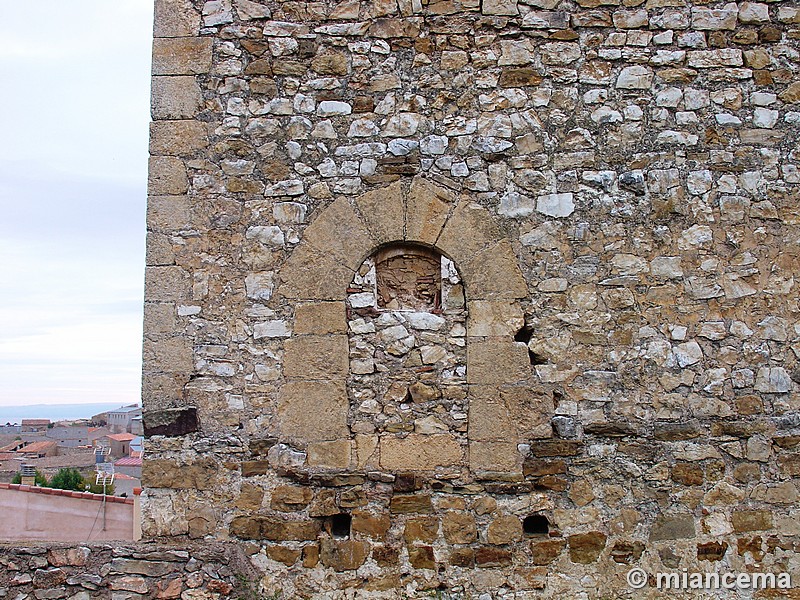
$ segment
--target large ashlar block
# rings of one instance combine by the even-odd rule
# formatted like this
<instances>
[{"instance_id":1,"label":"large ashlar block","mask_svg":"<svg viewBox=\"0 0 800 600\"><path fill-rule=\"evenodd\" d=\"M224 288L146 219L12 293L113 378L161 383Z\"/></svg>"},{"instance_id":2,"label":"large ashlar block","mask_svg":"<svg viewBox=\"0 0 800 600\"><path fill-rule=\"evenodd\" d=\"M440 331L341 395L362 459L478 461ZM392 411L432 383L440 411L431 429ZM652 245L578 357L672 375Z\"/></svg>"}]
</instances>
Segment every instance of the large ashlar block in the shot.
<instances>
[{"instance_id":1,"label":"large ashlar block","mask_svg":"<svg viewBox=\"0 0 800 600\"><path fill-rule=\"evenodd\" d=\"M404 438L400 438L393 436L382 436L380 440L380 463L382 468L390 470L430 471L440 466L450 466L460 464L463 458L463 449L454 436L447 434L429 435L411 434Z\"/></svg>"},{"instance_id":2,"label":"large ashlar block","mask_svg":"<svg viewBox=\"0 0 800 600\"><path fill-rule=\"evenodd\" d=\"M208 458L201 458L193 462L186 463L165 459L158 459L152 458L143 463L142 482L149 487L177 489L193 489L200 490L211 489L222 483L220 474L225 472L216 462Z\"/></svg>"},{"instance_id":3,"label":"large ashlar block","mask_svg":"<svg viewBox=\"0 0 800 600\"><path fill-rule=\"evenodd\" d=\"M502 235L497 225L488 211L480 205L463 198L456 207L444 227L437 243L438 247L447 254L459 265L466 263L487 247L495 245Z\"/></svg>"},{"instance_id":4,"label":"large ashlar block","mask_svg":"<svg viewBox=\"0 0 800 600\"><path fill-rule=\"evenodd\" d=\"M191 0L155 0L154 37L180 37L195 36L199 33L201 22L199 11L195 8Z\"/></svg>"},{"instance_id":5,"label":"large ashlar block","mask_svg":"<svg viewBox=\"0 0 800 600\"><path fill-rule=\"evenodd\" d=\"M144 335L150 338L172 334L176 328L176 319L175 315L176 311L174 303L146 302L144 306Z\"/></svg>"},{"instance_id":6,"label":"large ashlar block","mask_svg":"<svg viewBox=\"0 0 800 600\"><path fill-rule=\"evenodd\" d=\"M346 311L345 302L324 302L304 303L296 306L295 313L294 333L298 335L315 334L319 335L332 334L342 334L347 333Z\"/></svg>"},{"instance_id":7,"label":"large ashlar block","mask_svg":"<svg viewBox=\"0 0 800 600\"><path fill-rule=\"evenodd\" d=\"M153 48L152 75L193 75L209 73L212 62L212 48L213 40L209 37L183 37L179 38L154 38Z\"/></svg>"},{"instance_id":8,"label":"large ashlar block","mask_svg":"<svg viewBox=\"0 0 800 600\"><path fill-rule=\"evenodd\" d=\"M326 208L303 233L303 243L311 246L320 252L332 255L349 268L357 269L376 244L350 204L346 199L340 198Z\"/></svg>"},{"instance_id":9,"label":"large ashlar block","mask_svg":"<svg viewBox=\"0 0 800 600\"><path fill-rule=\"evenodd\" d=\"M518 343L506 338L492 338L482 339L468 338L467 349L467 373L468 383L475 384L494 385L516 383L528 379L531 375L531 369L527 346L523 343Z\"/></svg>"},{"instance_id":10,"label":"large ashlar block","mask_svg":"<svg viewBox=\"0 0 800 600\"><path fill-rule=\"evenodd\" d=\"M150 410L166 408L172 407L183 403L185 395L184 388L191 376L187 373L158 374L145 372L142 381L142 400L144 405Z\"/></svg>"},{"instance_id":11,"label":"large ashlar block","mask_svg":"<svg viewBox=\"0 0 800 600\"><path fill-rule=\"evenodd\" d=\"M518 266L515 256L509 242L503 238L499 243L478 251L461 263L458 262L468 296L472 299L482 299L491 300L525 298L528 294L527 285Z\"/></svg>"},{"instance_id":12,"label":"large ashlar block","mask_svg":"<svg viewBox=\"0 0 800 600\"><path fill-rule=\"evenodd\" d=\"M294 251L280 271L280 278L283 283L279 289L279 294L283 297L289 299L314 300L343 300L346 294L346 290L354 275L354 271L339 263L330 256L307 245L301 244Z\"/></svg>"},{"instance_id":13,"label":"large ashlar block","mask_svg":"<svg viewBox=\"0 0 800 600\"><path fill-rule=\"evenodd\" d=\"M169 233L189 227L190 222L190 204L187 195L176 195L174 196L149 196L147 206L147 225L149 230Z\"/></svg>"},{"instance_id":14,"label":"large ashlar block","mask_svg":"<svg viewBox=\"0 0 800 600\"><path fill-rule=\"evenodd\" d=\"M185 166L182 160L178 158L169 156L151 156L149 160L148 185L148 194L153 195L181 195L186 193L188 189L188 178Z\"/></svg>"},{"instance_id":15,"label":"large ashlar block","mask_svg":"<svg viewBox=\"0 0 800 600\"><path fill-rule=\"evenodd\" d=\"M190 285L190 278L187 272L179 266L155 266L153 267L147 267L145 271L145 298L149 301L178 301L189 297Z\"/></svg>"},{"instance_id":16,"label":"large ashlar block","mask_svg":"<svg viewBox=\"0 0 800 600\"><path fill-rule=\"evenodd\" d=\"M149 150L152 155L175 156L191 156L204 149L208 146L208 139L207 124L194 120L166 120L150 122L150 139Z\"/></svg>"},{"instance_id":17,"label":"large ashlar block","mask_svg":"<svg viewBox=\"0 0 800 600\"><path fill-rule=\"evenodd\" d=\"M469 446L469 457L470 469L474 472L486 471L495 472L502 472L506 474L521 473L520 458L516 443L509 441L472 441Z\"/></svg>"},{"instance_id":18,"label":"large ashlar block","mask_svg":"<svg viewBox=\"0 0 800 600\"><path fill-rule=\"evenodd\" d=\"M554 404L551 396L534 387L525 385L514 385L500 387L500 397L510 415L514 415L514 422L518 439L547 438L552 437L552 429L551 420L554 414Z\"/></svg>"},{"instance_id":19,"label":"large ashlar block","mask_svg":"<svg viewBox=\"0 0 800 600\"><path fill-rule=\"evenodd\" d=\"M405 216L405 240L434 245L438 238L452 208L455 197L452 192L435 186L423 179L418 177L412 181L407 198Z\"/></svg>"},{"instance_id":20,"label":"large ashlar block","mask_svg":"<svg viewBox=\"0 0 800 600\"><path fill-rule=\"evenodd\" d=\"M161 372L174 373L191 372L193 368L193 352L189 339L185 337L173 337L155 341L145 340L143 346L143 368L149 372Z\"/></svg>"},{"instance_id":21,"label":"large ashlar block","mask_svg":"<svg viewBox=\"0 0 800 600\"><path fill-rule=\"evenodd\" d=\"M150 231L147 235L146 242L146 266L162 266L175 264L175 256L173 247L170 238L164 234Z\"/></svg>"},{"instance_id":22,"label":"large ashlar block","mask_svg":"<svg viewBox=\"0 0 800 600\"><path fill-rule=\"evenodd\" d=\"M348 340L346 335L305 335L287 339L284 348L284 372L287 377L295 379L322 380L346 377L349 366Z\"/></svg>"},{"instance_id":23,"label":"large ashlar block","mask_svg":"<svg viewBox=\"0 0 800 600\"><path fill-rule=\"evenodd\" d=\"M281 432L284 436L288 436L308 441L326 441L346 438L349 434L347 426L348 402L345 381L342 379L337 381L288 381L281 388L278 400L278 410Z\"/></svg>"},{"instance_id":24,"label":"large ashlar block","mask_svg":"<svg viewBox=\"0 0 800 600\"><path fill-rule=\"evenodd\" d=\"M402 182L398 181L386 187L369 192L356 199L356 204L368 227L370 234L377 244L389 243L403 239L405 203Z\"/></svg>"},{"instance_id":25,"label":"large ashlar block","mask_svg":"<svg viewBox=\"0 0 800 600\"><path fill-rule=\"evenodd\" d=\"M516 443L516 428L515 421L516 415L511 414L498 389L491 386L471 386L469 402L469 417L468 436L470 440L487 441L507 441Z\"/></svg>"},{"instance_id":26,"label":"large ashlar block","mask_svg":"<svg viewBox=\"0 0 800 600\"><path fill-rule=\"evenodd\" d=\"M467 321L467 336L473 336L484 337L495 336L499 337L506 336L510 339L524 326L524 315L521 307L511 300L474 300L467 303L469 317Z\"/></svg>"},{"instance_id":27,"label":"large ashlar block","mask_svg":"<svg viewBox=\"0 0 800 600\"><path fill-rule=\"evenodd\" d=\"M171 119L186 119L195 117L203 107L203 99L198 82L195 76L154 76L151 80L151 115L154 120Z\"/></svg>"},{"instance_id":28,"label":"large ashlar block","mask_svg":"<svg viewBox=\"0 0 800 600\"><path fill-rule=\"evenodd\" d=\"M350 440L340 440L313 442L309 443L307 449L307 461L309 466L332 469L347 469L350 465L352 450L352 444Z\"/></svg>"}]
</instances>

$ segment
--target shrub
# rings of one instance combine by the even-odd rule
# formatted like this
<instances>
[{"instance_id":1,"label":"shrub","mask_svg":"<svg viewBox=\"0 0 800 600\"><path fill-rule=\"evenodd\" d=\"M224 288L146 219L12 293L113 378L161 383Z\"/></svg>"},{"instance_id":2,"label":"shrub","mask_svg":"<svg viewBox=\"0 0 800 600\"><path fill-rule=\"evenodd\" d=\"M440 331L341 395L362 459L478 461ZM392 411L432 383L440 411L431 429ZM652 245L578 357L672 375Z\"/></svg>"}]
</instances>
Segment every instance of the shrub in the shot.
<instances>
[{"instance_id":1,"label":"shrub","mask_svg":"<svg viewBox=\"0 0 800 600\"><path fill-rule=\"evenodd\" d=\"M48 487L47 481L44 475L40 471L36 470L35 475L35 485L42 487ZM21 484L22 480L20 472L18 473L12 478L11 483L14 484Z\"/></svg>"},{"instance_id":2,"label":"shrub","mask_svg":"<svg viewBox=\"0 0 800 600\"><path fill-rule=\"evenodd\" d=\"M62 468L51 479L49 487L59 489L67 490L84 491L85 487L85 483L83 478L79 472L73 468Z\"/></svg>"}]
</instances>

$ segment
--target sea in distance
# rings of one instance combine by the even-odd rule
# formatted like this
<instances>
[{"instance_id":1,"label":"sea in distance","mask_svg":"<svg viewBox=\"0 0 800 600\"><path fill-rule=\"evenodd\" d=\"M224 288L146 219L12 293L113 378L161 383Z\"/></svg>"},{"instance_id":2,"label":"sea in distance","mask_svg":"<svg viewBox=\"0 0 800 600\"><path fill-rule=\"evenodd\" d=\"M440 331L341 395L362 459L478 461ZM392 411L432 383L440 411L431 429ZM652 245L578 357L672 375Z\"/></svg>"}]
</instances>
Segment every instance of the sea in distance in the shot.
<instances>
[{"instance_id":1,"label":"sea in distance","mask_svg":"<svg viewBox=\"0 0 800 600\"><path fill-rule=\"evenodd\" d=\"M48 419L52 422L66 420L87 419L96 414L121 407L120 403L87 403L85 404L54 404L50 405L42 404L22 406L0 406L0 425L10 424L21 424L22 419Z\"/></svg>"}]
</instances>

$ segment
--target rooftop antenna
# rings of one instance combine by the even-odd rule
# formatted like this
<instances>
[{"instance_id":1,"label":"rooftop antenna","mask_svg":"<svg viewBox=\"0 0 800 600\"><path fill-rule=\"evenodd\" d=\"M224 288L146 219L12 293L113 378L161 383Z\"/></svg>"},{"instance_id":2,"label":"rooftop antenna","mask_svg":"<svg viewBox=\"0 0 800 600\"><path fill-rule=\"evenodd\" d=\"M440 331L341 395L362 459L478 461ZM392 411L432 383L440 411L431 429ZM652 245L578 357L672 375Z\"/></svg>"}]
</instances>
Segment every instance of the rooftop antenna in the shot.
<instances>
[{"instance_id":1,"label":"rooftop antenna","mask_svg":"<svg viewBox=\"0 0 800 600\"><path fill-rule=\"evenodd\" d=\"M111 448L103 445L99 445L95 447L95 463L99 469L101 465L104 465L108 463L107 458L111 451Z\"/></svg>"},{"instance_id":2,"label":"rooftop antenna","mask_svg":"<svg viewBox=\"0 0 800 600\"><path fill-rule=\"evenodd\" d=\"M105 469L100 470L100 464L96 473L96 485L103 485L103 498L102 502L103 510L103 531L106 531L106 501L107 495L106 491L107 487L113 484L115 474L113 469L113 465L107 463L102 465Z\"/></svg>"}]
</instances>

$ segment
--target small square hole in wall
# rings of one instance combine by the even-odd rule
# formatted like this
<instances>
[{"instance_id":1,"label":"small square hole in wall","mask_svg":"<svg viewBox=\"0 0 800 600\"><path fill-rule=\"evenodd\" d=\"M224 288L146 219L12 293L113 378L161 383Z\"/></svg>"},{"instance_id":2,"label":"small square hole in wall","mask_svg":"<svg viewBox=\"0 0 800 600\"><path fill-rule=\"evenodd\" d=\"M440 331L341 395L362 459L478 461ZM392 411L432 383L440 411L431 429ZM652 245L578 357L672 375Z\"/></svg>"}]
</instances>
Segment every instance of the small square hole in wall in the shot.
<instances>
[{"instance_id":1,"label":"small square hole in wall","mask_svg":"<svg viewBox=\"0 0 800 600\"><path fill-rule=\"evenodd\" d=\"M543 515L535 514L527 516L523 520L523 530L526 535L549 535L549 524L548 519Z\"/></svg>"},{"instance_id":2,"label":"small square hole in wall","mask_svg":"<svg viewBox=\"0 0 800 600\"><path fill-rule=\"evenodd\" d=\"M340 513L330 517L327 524L330 535L335 538L342 539L348 539L350 535L352 518L350 514Z\"/></svg>"}]
</instances>

